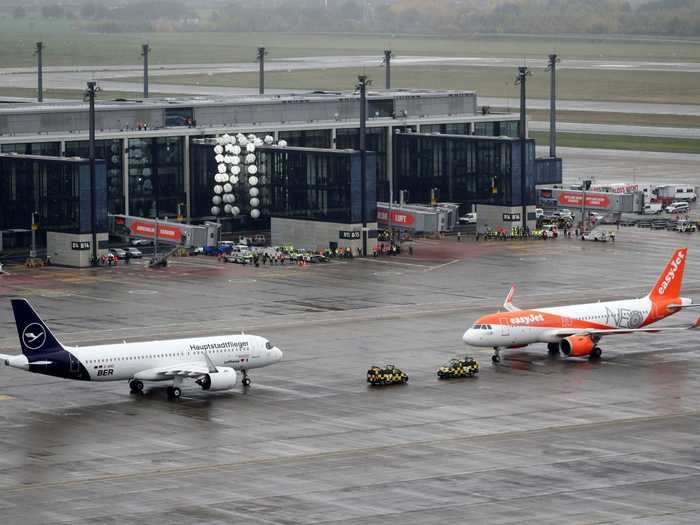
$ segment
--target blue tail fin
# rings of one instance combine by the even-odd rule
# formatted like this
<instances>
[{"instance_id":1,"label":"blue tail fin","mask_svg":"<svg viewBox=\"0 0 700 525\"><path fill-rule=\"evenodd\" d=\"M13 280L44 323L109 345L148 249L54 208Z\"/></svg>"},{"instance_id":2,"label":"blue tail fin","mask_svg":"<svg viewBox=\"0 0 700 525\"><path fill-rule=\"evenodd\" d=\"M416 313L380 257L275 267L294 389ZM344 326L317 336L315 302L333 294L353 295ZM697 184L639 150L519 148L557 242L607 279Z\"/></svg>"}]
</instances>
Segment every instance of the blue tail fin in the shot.
<instances>
[{"instance_id":1,"label":"blue tail fin","mask_svg":"<svg viewBox=\"0 0 700 525\"><path fill-rule=\"evenodd\" d=\"M13 299L11 301L18 333L23 354L27 357L30 363L44 356L65 350L64 348L37 314L26 299Z\"/></svg>"}]
</instances>

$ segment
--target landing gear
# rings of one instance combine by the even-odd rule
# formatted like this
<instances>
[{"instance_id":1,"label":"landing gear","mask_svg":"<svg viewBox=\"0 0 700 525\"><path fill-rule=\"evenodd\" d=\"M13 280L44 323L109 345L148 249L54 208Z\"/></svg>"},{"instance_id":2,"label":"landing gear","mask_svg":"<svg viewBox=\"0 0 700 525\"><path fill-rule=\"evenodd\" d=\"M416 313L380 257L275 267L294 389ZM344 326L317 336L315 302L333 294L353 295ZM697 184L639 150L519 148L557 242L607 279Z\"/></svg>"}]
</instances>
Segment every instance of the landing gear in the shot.
<instances>
[{"instance_id":1,"label":"landing gear","mask_svg":"<svg viewBox=\"0 0 700 525\"><path fill-rule=\"evenodd\" d=\"M596 346L592 350L589 356L589 360L591 360L591 361L600 359L600 358L602 354L602 350L601 348Z\"/></svg>"},{"instance_id":2,"label":"landing gear","mask_svg":"<svg viewBox=\"0 0 700 525\"><path fill-rule=\"evenodd\" d=\"M248 377L247 372L244 368L242 371L243 377L242 382L243 386L250 386L251 382L251 379Z\"/></svg>"},{"instance_id":3,"label":"landing gear","mask_svg":"<svg viewBox=\"0 0 700 525\"><path fill-rule=\"evenodd\" d=\"M180 398L182 393L180 388L175 386L171 386L167 388L167 396L169 400L176 400Z\"/></svg>"},{"instance_id":4,"label":"landing gear","mask_svg":"<svg viewBox=\"0 0 700 525\"><path fill-rule=\"evenodd\" d=\"M558 343L548 343L547 348L548 346L548 352L550 356L554 356L559 354L560 352L560 348Z\"/></svg>"},{"instance_id":5,"label":"landing gear","mask_svg":"<svg viewBox=\"0 0 700 525\"><path fill-rule=\"evenodd\" d=\"M144 385L142 381L136 380L132 380L129 382L130 392L134 394L142 393L143 391Z\"/></svg>"},{"instance_id":6,"label":"landing gear","mask_svg":"<svg viewBox=\"0 0 700 525\"><path fill-rule=\"evenodd\" d=\"M492 361L494 364L498 364L500 361L500 349L497 347L495 347L494 350L494 354L492 357Z\"/></svg>"}]
</instances>

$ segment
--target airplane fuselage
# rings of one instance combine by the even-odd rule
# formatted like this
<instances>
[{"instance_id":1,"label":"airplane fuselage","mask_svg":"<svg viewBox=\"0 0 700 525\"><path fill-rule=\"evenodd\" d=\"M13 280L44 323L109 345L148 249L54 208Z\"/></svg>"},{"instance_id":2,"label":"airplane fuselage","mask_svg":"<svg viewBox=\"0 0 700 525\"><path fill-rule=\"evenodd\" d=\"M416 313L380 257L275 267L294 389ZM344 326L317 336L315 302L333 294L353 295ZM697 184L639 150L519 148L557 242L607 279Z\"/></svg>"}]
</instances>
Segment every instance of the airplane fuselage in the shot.
<instances>
[{"instance_id":1,"label":"airplane fuselage","mask_svg":"<svg viewBox=\"0 0 700 525\"><path fill-rule=\"evenodd\" d=\"M186 365L190 363L203 364L205 352L216 366L230 367L236 370L247 370L267 366L281 360L283 352L258 335L235 335L102 345L80 347L74 346L64 346L65 350L43 356L41 361L32 362L23 355L13 356L9 365L34 372L75 379L98 381L110 381L130 379L134 378L146 381L169 380L159 372L165 367Z\"/></svg>"},{"instance_id":2,"label":"airplane fuselage","mask_svg":"<svg viewBox=\"0 0 700 525\"><path fill-rule=\"evenodd\" d=\"M470 346L483 347L514 347L537 343L558 343L561 339L561 329L593 329L597 330L642 328L675 313L678 309L670 309L663 303L653 302L648 296L643 298L523 310L501 312L487 315L478 319L475 324L464 332L463 341ZM687 298L676 298L673 302L686 305L692 302Z\"/></svg>"}]
</instances>

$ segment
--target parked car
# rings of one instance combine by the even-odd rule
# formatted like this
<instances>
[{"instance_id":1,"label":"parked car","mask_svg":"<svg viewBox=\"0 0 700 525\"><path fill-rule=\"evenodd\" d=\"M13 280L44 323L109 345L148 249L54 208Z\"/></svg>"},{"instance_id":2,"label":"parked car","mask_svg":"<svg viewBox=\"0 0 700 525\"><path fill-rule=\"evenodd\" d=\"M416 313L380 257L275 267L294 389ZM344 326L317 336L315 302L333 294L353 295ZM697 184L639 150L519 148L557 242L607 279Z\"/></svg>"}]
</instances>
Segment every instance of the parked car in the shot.
<instances>
[{"instance_id":1,"label":"parked car","mask_svg":"<svg viewBox=\"0 0 700 525\"><path fill-rule=\"evenodd\" d=\"M475 224L477 221L477 213L473 212L474 213L468 213L463 216L459 218L459 223L462 224Z\"/></svg>"},{"instance_id":2,"label":"parked car","mask_svg":"<svg viewBox=\"0 0 700 525\"><path fill-rule=\"evenodd\" d=\"M562 208L563 209L555 210L552 215L555 217L560 218L573 218L573 214L571 210L570 209Z\"/></svg>"},{"instance_id":3,"label":"parked car","mask_svg":"<svg viewBox=\"0 0 700 525\"><path fill-rule=\"evenodd\" d=\"M246 245L238 245L231 247L230 252L224 256L225 261L230 262L242 264L247 264L253 262L253 254Z\"/></svg>"},{"instance_id":4,"label":"parked car","mask_svg":"<svg viewBox=\"0 0 700 525\"><path fill-rule=\"evenodd\" d=\"M132 258L141 258L143 257L143 253L135 247L128 247L123 250L126 252L126 256Z\"/></svg>"},{"instance_id":5,"label":"parked car","mask_svg":"<svg viewBox=\"0 0 700 525\"><path fill-rule=\"evenodd\" d=\"M536 220L538 220L544 217L544 210L541 208L536 208L535 210Z\"/></svg>"},{"instance_id":6,"label":"parked car","mask_svg":"<svg viewBox=\"0 0 700 525\"><path fill-rule=\"evenodd\" d=\"M118 248L109 248L109 253L120 259L124 259L127 257L127 253L124 249Z\"/></svg>"},{"instance_id":7,"label":"parked car","mask_svg":"<svg viewBox=\"0 0 700 525\"><path fill-rule=\"evenodd\" d=\"M542 231L547 238L557 238L558 236L558 229L557 225L551 224L546 224L542 226Z\"/></svg>"},{"instance_id":8,"label":"parked car","mask_svg":"<svg viewBox=\"0 0 700 525\"><path fill-rule=\"evenodd\" d=\"M689 205L687 202L679 201L674 201L669 205L665 208L666 213L687 213L689 210Z\"/></svg>"},{"instance_id":9,"label":"parked car","mask_svg":"<svg viewBox=\"0 0 700 525\"><path fill-rule=\"evenodd\" d=\"M588 232L584 232L581 238L582 240L606 242L609 240L609 236L607 232L603 230L595 230Z\"/></svg>"},{"instance_id":10,"label":"parked car","mask_svg":"<svg viewBox=\"0 0 700 525\"><path fill-rule=\"evenodd\" d=\"M150 239L145 239L133 238L128 242L133 246L143 246L152 245L153 241Z\"/></svg>"}]
</instances>

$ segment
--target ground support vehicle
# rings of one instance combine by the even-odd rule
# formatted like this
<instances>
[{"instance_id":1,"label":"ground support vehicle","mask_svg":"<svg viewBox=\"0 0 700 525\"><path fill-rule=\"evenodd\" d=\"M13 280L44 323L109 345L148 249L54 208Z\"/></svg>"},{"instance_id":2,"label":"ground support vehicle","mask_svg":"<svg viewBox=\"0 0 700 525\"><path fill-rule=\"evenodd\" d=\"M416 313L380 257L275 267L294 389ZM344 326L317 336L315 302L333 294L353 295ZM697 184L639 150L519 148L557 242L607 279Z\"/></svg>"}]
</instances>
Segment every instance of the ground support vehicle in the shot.
<instances>
[{"instance_id":1,"label":"ground support vehicle","mask_svg":"<svg viewBox=\"0 0 700 525\"><path fill-rule=\"evenodd\" d=\"M680 220L673 226L673 230L678 232L691 233L697 231L697 225L691 221L687 220Z\"/></svg>"},{"instance_id":2,"label":"ground support vehicle","mask_svg":"<svg viewBox=\"0 0 700 525\"><path fill-rule=\"evenodd\" d=\"M408 380L408 375L398 368L393 365L387 365L383 368L375 366L370 367L367 372L367 382L374 386L381 386L393 384L405 384Z\"/></svg>"},{"instance_id":3,"label":"ground support vehicle","mask_svg":"<svg viewBox=\"0 0 700 525\"><path fill-rule=\"evenodd\" d=\"M467 377L474 377L479 371L479 366L477 361L471 357L467 356L463 358L456 358L452 359L446 364L438 369L437 373L438 379L447 379Z\"/></svg>"},{"instance_id":4,"label":"ground support vehicle","mask_svg":"<svg viewBox=\"0 0 700 525\"><path fill-rule=\"evenodd\" d=\"M607 232L602 230L598 230L596 231L584 232L581 237L582 240L592 241L599 242L606 242L609 240L609 236Z\"/></svg>"}]
</instances>

